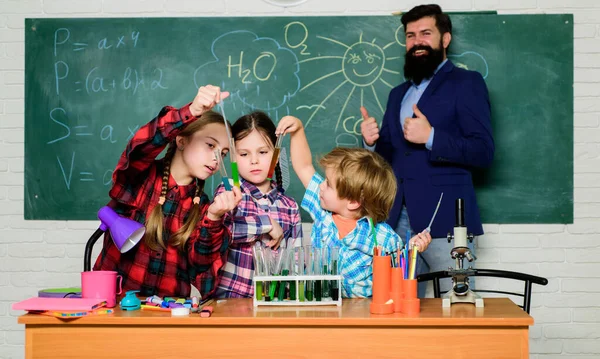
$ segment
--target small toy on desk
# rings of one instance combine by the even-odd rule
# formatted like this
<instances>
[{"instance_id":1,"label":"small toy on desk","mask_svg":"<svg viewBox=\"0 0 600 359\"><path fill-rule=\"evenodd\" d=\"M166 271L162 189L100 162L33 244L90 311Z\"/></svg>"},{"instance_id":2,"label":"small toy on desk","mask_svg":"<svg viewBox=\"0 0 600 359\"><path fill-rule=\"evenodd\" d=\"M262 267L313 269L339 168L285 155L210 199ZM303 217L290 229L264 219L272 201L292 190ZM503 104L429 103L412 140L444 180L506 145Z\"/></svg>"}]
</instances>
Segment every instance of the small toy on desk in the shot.
<instances>
[{"instance_id":1,"label":"small toy on desk","mask_svg":"<svg viewBox=\"0 0 600 359\"><path fill-rule=\"evenodd\" d=\"M146 303L150 303L158 305L162 305L161 304L163 301L163 299L155 295L146 298Z\"/></svg>"},{"instance_id":2,"label":"small toy on desk","mask_svg":"<svg viewBox=\"0 0 600 359\"><path fill-rule=\"evenodd\" d=\"M141 307L141 300L136 297L135 293L137 293L140 291L127 291L125 297L121 299L120 305L121 309L130 311L133 310L139 310Z\"/></svg>"},{"instance_id":3,"label":"small toy on desk","mask_svg":"<svg viewBox=\"0 0 600 359\"><path fill-rule=\"evenodd\" d=\"M190 314L190 309L183 307L177 307L179 308L175 308L171 309L171 316L186 316Z\"/></svg>"},{"instance_id":4,"label":"small toy on desk","mask_svg":"<svg viewBox=\"0 0 600 359\"><path fill-rule=\"evenodd\" d=\"M200 317L207 318L211 316L213 312L213 307L211 306L204 306L201 311L200 313Z\"/></svg>"},{"instance_id":5,"label":"small toy on desk","mask_svg":"<svg viewBox=\"0 0 600 359\"><path fill-rule=\"evenodd\" d=\"M170 312L171 310L171 309L153 305L141 305L141 309L144 310L153 311L157 311Z\"/></svg>"}]
</instances>

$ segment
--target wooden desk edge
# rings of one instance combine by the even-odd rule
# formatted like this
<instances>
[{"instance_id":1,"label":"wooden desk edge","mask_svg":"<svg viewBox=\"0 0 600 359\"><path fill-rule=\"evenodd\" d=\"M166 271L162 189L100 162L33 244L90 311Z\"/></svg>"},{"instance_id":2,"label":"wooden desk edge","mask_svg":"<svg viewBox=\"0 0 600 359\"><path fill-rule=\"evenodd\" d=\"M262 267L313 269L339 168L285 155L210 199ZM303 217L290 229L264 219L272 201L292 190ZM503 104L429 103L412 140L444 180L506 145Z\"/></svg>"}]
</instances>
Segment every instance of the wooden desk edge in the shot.
<instances>
[{"instance_id":1,"label":"wooden desk edge","mask_svg":"<svg viewBox=\"0 0 600 359\"><path fill-rule=\"evenodd\" d=\"M184 317L172 317L170 313L141 311L123 312L118 309L114 314L100 315L70 319L64 319L41 315L27 314L18 317L18 323L28 326L45 325L81 325L106 326L117 325L130 326L149 325L172 326L292 326L300 327L321 326L374 327L458 327L462 326L477 327L522 327L534 325L534 319L506 298L497 298L489 302L490 314L496 316L486 317L485 306L481 315L461 315L451 316L440 313L433 299L423 306L420 316L409 317L402 314L380 315L370 315L365 307L369 303L362 299L347 299L343 308L329 307L310 307L309 309L296 307L268 307L252 308L248 299L237 299L229 300L225 303L215 304L215 313L209 318L201 318L197 313ZM323 312L326 316L311 316L311 313L302 313L303 309L317 313ZM506 316L499 315L493 311L508 308ZM233 308L235 312L226 313ZM352 305L358 306L358 312ZM285 315L278 315L281 310Z\"/></svg>"}]
</instances>

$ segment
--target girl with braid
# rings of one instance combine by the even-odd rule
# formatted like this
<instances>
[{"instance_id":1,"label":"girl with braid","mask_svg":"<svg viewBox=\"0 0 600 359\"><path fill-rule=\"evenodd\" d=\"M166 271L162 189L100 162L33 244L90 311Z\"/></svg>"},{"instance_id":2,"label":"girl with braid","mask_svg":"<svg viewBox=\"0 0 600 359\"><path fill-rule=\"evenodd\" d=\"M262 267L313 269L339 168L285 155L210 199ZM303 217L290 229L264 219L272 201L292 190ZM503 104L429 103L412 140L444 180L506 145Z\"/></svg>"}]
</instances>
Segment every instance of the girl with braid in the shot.
<instances>
[{"instance_id":1,"label":"girl with braid","mask_svg":"<svg viewBox=\"0 0 600 359\"><path fill-rule=\"evenodd\" d=\"M203 191L204 181L218 170L214 149L220 148L224 157L229 149L225 123L222 116L210 110L230 94L212 85L200 87L194 100L189 104L179 109L168 106L163 108L157 117L139 129L129 142L113 173L113 185L109 193L111 200L109 204L118 214L145 224L146 230L144 237L137 246L125 253L120 253L107 232L104 237L103 248L94 266L94 270L114 270L123 277L122 284L123 290L139 290L142 296L152 296L189 297L192 283L204 298L213 294L225 263L230 234L223 222L224 214L236 207L242 197L238 188L220 193L211 204ZM156 158L166 148L166 155L160 159Z\"/></svg>"},{"instance_id":2,"label":"girl with braid","mask_svg":"<svg viewBox=\"0 0 600 359\"><path fill-rule=\"evenodd\" d=\"M298 205L293 198L286 196L282 187L281 170L278 163L275 170L276 182L267 178L276 142L275 125L265 113L258 111L239 118L232 127L232 133L235 143L242 198L237 208L225 215L224 222L232 232L232 240L224 272L215 294L217 298L238 297L252 297L254 293L252 277L254 269L252 248L257 240L277 251L278 247L301 246L302 238L301 220ZM215 193L219 195L226 190L220 184Z\"/></svg>"}]
</instances>

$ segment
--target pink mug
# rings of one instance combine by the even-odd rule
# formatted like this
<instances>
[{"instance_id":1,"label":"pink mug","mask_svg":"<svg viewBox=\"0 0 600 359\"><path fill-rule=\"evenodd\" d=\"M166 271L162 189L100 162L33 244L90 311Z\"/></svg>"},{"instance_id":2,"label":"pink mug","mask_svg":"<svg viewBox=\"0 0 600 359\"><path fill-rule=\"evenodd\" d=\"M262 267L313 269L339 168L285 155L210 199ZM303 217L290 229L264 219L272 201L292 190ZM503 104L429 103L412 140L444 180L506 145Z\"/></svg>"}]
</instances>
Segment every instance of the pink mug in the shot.
<instances>
[{"instance_id":1,"label":"pink mug","mask_svg":"<svg viewBox=\"0 0 600 359\"><path fill-rule=\"evenodd\" d=\"M111 308L116 306L116 295L121 294L122 290L122 275L117 275L117 271L88 271L84 272L81 272L82 296L84 298L93 298L106 300L107 304L107 307ZM118 281L118 293L116 289Z\"/></svg>"}]
</instances>

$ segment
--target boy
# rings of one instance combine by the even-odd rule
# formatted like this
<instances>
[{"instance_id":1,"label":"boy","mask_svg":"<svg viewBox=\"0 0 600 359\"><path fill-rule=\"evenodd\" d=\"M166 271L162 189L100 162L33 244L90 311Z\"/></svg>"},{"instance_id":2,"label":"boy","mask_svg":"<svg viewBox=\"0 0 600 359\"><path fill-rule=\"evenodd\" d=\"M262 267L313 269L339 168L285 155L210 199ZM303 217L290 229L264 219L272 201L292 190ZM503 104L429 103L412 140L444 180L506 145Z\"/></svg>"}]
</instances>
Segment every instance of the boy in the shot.
<instances>
[{"instance_id":1,"label":"boy","mask_svg":"<svg viewBox=\"0 0 600 359\"><path fill-rule=\"evenodd\" d=\"M322 158L320 163L326 174L325 178L318 174L312 164L312 158L302 123L299 119L288 115L279 122L276 134L291 133L291 142L290 149L293 168L307 190L301 204L314 220L311 236L312 247L339 247L339 272L342 276L342 297L370 297L372 293L372 258L375 244L368 219L372 219L375 225L377 244L386 252L392 252L402 246L401 239L385 221L391 208L396 192L396 181L392 169L380 155L364 149L354 148L336 148ZM432 239L427 231L418 234L409 241L411 245L418 245L421 251L425 249Z\"/></svg>"}]
</instances>

